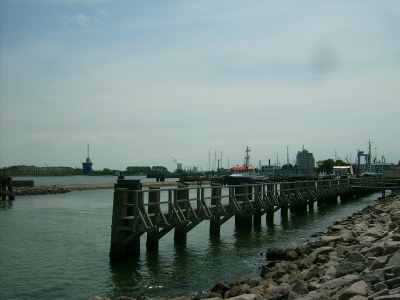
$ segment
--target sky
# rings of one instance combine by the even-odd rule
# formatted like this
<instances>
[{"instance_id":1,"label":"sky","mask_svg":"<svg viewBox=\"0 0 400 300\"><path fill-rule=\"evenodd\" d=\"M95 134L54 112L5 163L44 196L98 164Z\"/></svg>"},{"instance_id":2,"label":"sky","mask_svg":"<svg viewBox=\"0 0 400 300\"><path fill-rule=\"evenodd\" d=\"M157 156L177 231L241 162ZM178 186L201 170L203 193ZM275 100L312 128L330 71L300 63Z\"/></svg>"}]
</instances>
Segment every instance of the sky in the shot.
<instances>
[{"instance_id":1,"label":"sky","mask_svg":"<svg viewBox=\"0 0 400 300\"><path fill-rule=\"evenodd\" d=\"M29 0L1 0L0 128L0 167L20 165L81 167L87 156L88 143L94 170L124 170L129 166L164 166L173 172L179 160L185 169L196 167L204 171L221 166L225 168L243 164L246 146L250 147L251 164L258 165L294 163L297 152L305 149L314 154L315 161L334 158L355 162L358 150L368 151L370 141L373 155L397 163L400 159L400 1L237 1L184 1Z\"/></svg>"}]
</instances>

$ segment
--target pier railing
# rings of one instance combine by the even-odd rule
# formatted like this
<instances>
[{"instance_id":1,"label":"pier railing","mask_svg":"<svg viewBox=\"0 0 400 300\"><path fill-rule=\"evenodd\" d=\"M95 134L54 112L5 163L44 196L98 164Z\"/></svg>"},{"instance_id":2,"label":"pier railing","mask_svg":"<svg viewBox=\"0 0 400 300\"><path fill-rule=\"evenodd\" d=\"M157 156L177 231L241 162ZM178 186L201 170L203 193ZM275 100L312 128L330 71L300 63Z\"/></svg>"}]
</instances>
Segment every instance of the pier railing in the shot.
<instances>
[{"instance_id":1,"label":"pier railing","mask_svg":"<svg viewBox=\"0 0 400 300\"><path fill-rule=\"evenodd\" d=\"M186 243L187 233L205 219L210 221L209 233L216 235L220 234L220 226L235 215L235 225L245 227L255 224L261 224L261 218L265 213L267 222L271 221L275 212L281 209L281 214L287 214L288 209L306 209L315 203L337 201L338 196L344 196L352 191L351 179L284 182L277 183L249 184L230 186L219 185L170 188L155 188L143 189L139 180L131 180L119 179L114 191L110 259L120 259L126 256L140 255L140 236L147 232L146 251L158 251L158 240L174 228L174 243Z\"/></svg>"}]
</instances>

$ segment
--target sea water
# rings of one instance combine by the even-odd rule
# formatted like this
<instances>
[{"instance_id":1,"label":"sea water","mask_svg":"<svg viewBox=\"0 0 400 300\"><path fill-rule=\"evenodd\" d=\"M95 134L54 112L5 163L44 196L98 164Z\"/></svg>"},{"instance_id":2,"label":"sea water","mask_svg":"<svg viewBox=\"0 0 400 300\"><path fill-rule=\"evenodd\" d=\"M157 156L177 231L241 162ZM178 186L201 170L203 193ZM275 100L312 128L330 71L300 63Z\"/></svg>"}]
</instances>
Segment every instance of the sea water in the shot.
<instances>
[{"instance_id":1,"label":"sea water","mask_svg":"<svg viewBox=\"0 0 400 300\"><path fill-rule=\"evenodd\" d=\"M312 233L323 231L335 221L340 220L369 205L373 205L380 194L376 193L366 197L340 201L336 204L324 205L305 212L289 213L287 218L281 218L279 211L275 213L274 224L267 226L264 216L261 226L245 229L236 229L233 217L222 225L220 236L212 236L208 235L209 221L203 221L187 234L187 245L175 245L173 241L173 229L159 241L159 252L146 254L145 235L141 239L141 256L117 263L111 263L109 259L113 190L100 190L74 191L66 194L35 196L19 196L13 201L0 201L0 299L89 299L95 295L114 299L122 295L143 299L162 297L169 298L185 295L190 297L212 287L219 280L230 280L242 274L252 278L260 274L260 267L266 260L260 255L272 246L291 247L305 243ZM18 178L14 179L34 179L35 184L101 183L116 182L117 177L50 177ZM140 179L145 181L156 180L142 177L129 177L126 179Z\"/></svg>"}]
</instances>

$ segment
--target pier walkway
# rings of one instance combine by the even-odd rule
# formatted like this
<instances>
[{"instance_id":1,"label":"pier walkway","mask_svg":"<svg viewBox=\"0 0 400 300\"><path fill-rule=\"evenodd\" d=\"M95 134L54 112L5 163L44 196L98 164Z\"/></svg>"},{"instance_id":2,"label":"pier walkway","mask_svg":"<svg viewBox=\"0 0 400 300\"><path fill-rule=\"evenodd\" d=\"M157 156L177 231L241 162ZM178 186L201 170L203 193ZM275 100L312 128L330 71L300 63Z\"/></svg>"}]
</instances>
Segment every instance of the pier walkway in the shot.
<instances>
[{"instance_id":1,"label":"pier walkway","mask_svg":"<svg viewBox=\"0 0 400 300\"><path fill-rule=\"evenodd\" d=\"M266 214L266 221L271 222L276 211L281 210L281 215L287 215L289 209L302 210L312 209L315 202L319 205L324 202L336 202L338 198L354 197L351 179L320 180L312 181L276 182L257 184L249 184L230 186L217 185L213 186L184 187L172 188L153 188L143 189L140 180L132 180L118 179L114 189L113 210L111 232L110 260L118 260L131 256L136 256L140 254L140 237L147 232L146 251L158 251L159 240L174 228L174 242L178 244L185 244L188 232L201 222L205 220L210 221L209 231L210 235L219 235L221 225L231 218L235 216L235 226L242 227L250 227L257 224L261 224L262 216Z\"/></svg>"},{"instance_id":2,"label":"pier walkway","mask_svg":"<svg viewBox=\"0 0 400 300\"><path fill-rule=\"evenodd\" d=\"M353 179L352 182L352 188L355 192L359 192L366 191L364 192L373 191L381 191L382 193L382 197L385 197L385 194L387 190L393 191L394 190L400 190L400 179L395 179L373 178L359 178L357 179Z\"/></svg>"}]
</instances>

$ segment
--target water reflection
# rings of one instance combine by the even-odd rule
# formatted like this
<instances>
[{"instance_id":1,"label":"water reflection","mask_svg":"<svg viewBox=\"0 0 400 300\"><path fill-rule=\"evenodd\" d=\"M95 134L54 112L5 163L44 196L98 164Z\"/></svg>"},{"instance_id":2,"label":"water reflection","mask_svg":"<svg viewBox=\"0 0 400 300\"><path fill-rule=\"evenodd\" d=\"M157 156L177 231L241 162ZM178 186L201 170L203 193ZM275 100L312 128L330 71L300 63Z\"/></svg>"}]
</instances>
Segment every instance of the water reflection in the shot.
<instances>
[{"instance_id":1,"label":"water reflection","mask_svg":"<svg viewBox=\"0 0 400 300\"><path fill-rule=\"evenodd\" d=\"M289 220L288 215L284 214L286 215L282 215L281 218L281 225L283 230L288 230L289 226Z\"/></svg>"},{"instance_id":2,"label":"water reflection","mask_svg":"<svg viewBox=\"0 0 400 300\"><path fill-rule=\"evenodd\" d=\"M112 294L106 295L111 298L117 298L123 295L139 295L143 294L143 290L140 284L142 281L142 275L140 271L144 265L139 257L133 257L122 261L110 261L109 265L110 267L111 284L112 288L111 293Z\"/></svg>"},{"instance_id":3,"label":"water reflection","mask_svg":"<svg viewBox=\"0 0 400 300\"><path fill-rule=\"evenodd\" d=\"M3 210L8 210L13 208L13 206L14 200L0 200L0 211Z\"/></svg>"}]
</instances>

